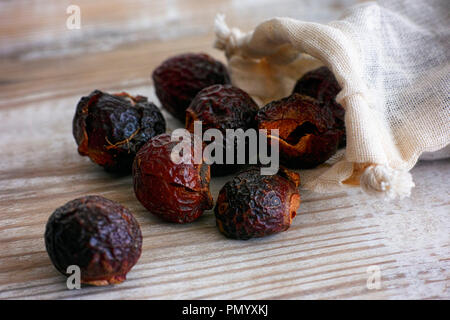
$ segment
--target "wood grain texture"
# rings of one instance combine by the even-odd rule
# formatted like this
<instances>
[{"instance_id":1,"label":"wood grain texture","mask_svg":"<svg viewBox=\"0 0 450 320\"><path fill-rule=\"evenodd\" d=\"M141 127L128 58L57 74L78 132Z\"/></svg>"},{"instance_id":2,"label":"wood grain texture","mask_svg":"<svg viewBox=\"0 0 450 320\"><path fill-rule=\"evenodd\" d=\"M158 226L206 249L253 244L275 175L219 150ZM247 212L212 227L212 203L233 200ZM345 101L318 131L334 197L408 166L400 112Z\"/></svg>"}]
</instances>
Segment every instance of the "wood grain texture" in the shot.
<instances>
[{"instance_id":1,"label":"wood grain texture","mask_svg":"<svg viewBox=\"0 0 450 320\"><path fill-rule=\"evenodd\" d=\"M261 239L238 241L226 239L217 231L212 210L193 224L175 225L163 222L147 213L134 196L131 177L110 175L78 154L71 132L71 123L77 101L95 88L111 91L127 89L130 93L146 95L156 101L150 79L151 71L168 56L185 51L206 51L223 60L221 54L212 49L212 19L217 11L226 12L231 23L249 29L262 19L275 15L287 15L308 20L325 21L337 18L342 8L356 1L320 1L270 0L208 1L201 0L177 1L78 1L82 10L82 28L78 34L65 28L67 1L33 1L17 0L0 3L0 213L0 299L330 299L379 298L450 299L450 164L448 160L420 163L411 171L416 184L410 199L387 203L353 191L334 194L316 194L301 189L302 202L297 218L287 232ZM109 287L85 287L81 290L67 291L64 278L53 267L45 251L43 235L47 219L54 210L68 201L87 194L98 194L119 202L130 208L141 225L144 239L142 256L123 284ZM369 266L378 266L381 271L381 289L369 290L367 284ZM213 179L212 192L214 199L228 177ZM171 129L181 125L164 112Z\"/></svg>"}]
</instances>

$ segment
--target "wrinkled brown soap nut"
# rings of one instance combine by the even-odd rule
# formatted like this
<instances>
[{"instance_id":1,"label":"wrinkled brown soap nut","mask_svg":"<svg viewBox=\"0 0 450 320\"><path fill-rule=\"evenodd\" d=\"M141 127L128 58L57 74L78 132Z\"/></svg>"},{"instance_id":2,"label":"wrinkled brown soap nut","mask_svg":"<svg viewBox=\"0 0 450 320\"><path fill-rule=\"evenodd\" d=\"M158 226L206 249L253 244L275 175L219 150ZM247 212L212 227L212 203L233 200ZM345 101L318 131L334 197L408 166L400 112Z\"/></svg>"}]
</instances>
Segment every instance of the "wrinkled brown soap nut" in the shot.
<instances>
[{"instance_id":1,"label":"wrinkled brown soap nut","mask_svg":"<svg viewBox=\"0 0 450 320\"><path fill-rule=\"evenodd\" d=\"M230 238L246 240L251 238L262 237L287 230L290 226L295 216L300 204L300 195L298 191L298 187L300 183L300 176L296 173L281 167L277 174L270 176L265 176L260 174L260 169L255 166L244 171L225 184L219 194L215 209L216 223L221 233Z\"/></svg>"},{"instance_id":2,"label":"wrinkled brown soap nut","mask_svg":"<svg viewBox=\"0 0 450 320\"><path fill-rule=\"evenodd\" d=\"M224 149L223 164L213 164L211 167L211 172L213 176L221 176L237 172L242 166L237 163L237 144L234 140L234 164L225 164L226 160L226 142L225 138L227 129L241 129L245 131L251 128L256 129L256 125L255 116L258 111L258 106L254 101L247 93L240 89L231 85L215 85L204 89L196 96L189 107L186 111L186 129L194 134L194 121L201 121L203 132L209 129L219 129L224 138L222 142ZM246 152L248 149L248 142L246 139ZM245 158L248 159L248 151Z\"/></svg>"},{"instance_id":3,"label":"wrinkled brown soap nut","mask_svg":"<svg viewBox=\"0 0 450 320\"><path fill-rule=\"evenodd\" d=\"M279 140L280 162L285 165L292 168L312 168L324 162L337 152L340 134L334 127L335 122L333 116L328 108L322 108L317 100L308 96L298 94L294 94L286 98L269 103L259 111L256 117L259 129L268 129L269 138ZM279 135L271 134L271 129L279 129Z\"/></svg>"},{"instance_id":4,"label":"wrinkled brown soap nut","mask_svg":"<svg viewBox=\"0 0 450 320\"><path fill-rule=\"evenodd\" d=\"M122 172L131 172L131 167L136 153L151 137L165 132L166 123L159 109L145 97L139 96L134 97L126 93L110 94L95 90L88 96L82 98L78 103L73 121L73 134L78 146L79 155L87 156L93 161L109 171Z\"/></svg>"},{"instance_id":5,"label":"wrinkled brown soap nut","mask_svg":"<svg viewBox=\"0 0 450 320\"><path fill-rule=\"evenodd\" d=\"M226 66L206 54L199 54L189 53L175 56L164 61L152 74L156 93L163 107L171 113L175 117L184 123L185 119L185 111L199 91L207 87L216 84L226 84L230 83L230 79Z\"/></svg>"},{"instance_id":6,"label":"wrinkled brown soap nut","mask_svg":"<svg viewBox=\"0 0 450 320\"><path fill-rule=\"evenodd\" d=\"M297 93L310 96L317 99L323 107L330 109L333 114L335 121L335 128L340 132L340 148L346 145L345 125L345 110L340 104L336 102L336 96L341 90L341 88L330 69L324 66L306 73L296 84L293 93Z\"/></svg>"},{"instance_id":7,"label":"wrinkled brown soap nut","mask_svg":"<svg viewBox=\"0 0 450 320\"><path fill-rule=\"evenodd\" d=\"M126 275L136 263L141 255L142 241L141 231L138 223L128 209L117 203L99 196L86 196L69 202L55 211L50 217L46 225L45 238L46 249L52 262L58 271L65 275L69 266L75 265L80 268L81 283L100 286L104 285L121 283L126 279Z\"/></svg>"},{"instance_id":8,"label":"wrinkled brown soap nut","mask_svg":"<svg viewBox=\"0 0 450 320\"><path fill-rule=\"evenodd\" d=\"M144 145L136 156L133 167L134 189L137 198L148 211L167 221L178 223L189 223L199 218L205 210L213 208L213 201L209 190L210 174L210 167L207 163L194 164L194 156L188 161L177 164L172 161L171 154L178 141L172 142L170 134L162 134L153 138ZM194 155L193 137L189 146L192 155Z\"/></svg>"}]
</instances>

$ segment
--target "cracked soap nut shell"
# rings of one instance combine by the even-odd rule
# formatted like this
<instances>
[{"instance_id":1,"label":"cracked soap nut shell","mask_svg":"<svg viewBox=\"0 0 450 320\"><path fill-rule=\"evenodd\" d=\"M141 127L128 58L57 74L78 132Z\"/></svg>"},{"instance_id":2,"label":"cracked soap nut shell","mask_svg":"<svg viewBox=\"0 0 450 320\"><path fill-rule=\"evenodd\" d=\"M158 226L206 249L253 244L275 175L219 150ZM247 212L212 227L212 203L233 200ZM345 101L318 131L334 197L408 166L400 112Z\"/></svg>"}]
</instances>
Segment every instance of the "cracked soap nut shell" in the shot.
<instances>
[{"instance_id":1,"label":"cracked soap nut shell","mask_svg":"<svg viewBox=\"0 0 450 320\"><path fill-rule=\"evenodd\" d=\"M163 107L169 111L176 118L183 122L185 121L185 111L199 91L207 87L216 84L226 84L230 83L230 79L226 66L206 54L199 54L189 53L180 55L170 58L165 61L153 72L152 76L156 93Z\"/></svg>"},{"instance_id":2,"label":"cracked soap nut shell","mask_svg":"<svg viewBox=\"0 0 450 320\"><path fill-rule=\"evenodd\" d=\"M255 117L259 108L252 98L244 91L231 85L214 85L200 91L186 111L186 129L194 134L194 121L201 121L203 132L209 129L219 129L225 138L227 129L241 129L245 131L251 128L256 128L256 124ZM236 164L237 160L236 142L234 151L235 159L235 164L225 164L226 157L225 140L223 140L224 150L223 164L213 164L211 167L211 172L213 176L220 176L233 173L240 169L242 165ZM248 145L248 140L245 144Z\"/></svg>"},{"instance_id":3,"label":"cracked soap nut shell","mask_svg":"<svg viewBox=\"0 0 450 320\"><path fill-rule=\"evenodd\" d=\"M175 146L181 143L194 155L194 145L193 138L188 142L171 141L171 135L163 134L153 138L144 145L136 156L133 167L134 190L137 198L148 211L167 221L178 223L189 223L200 217L205 210L213 209L213 200L209 190L210 174L210 166L203 162L199 164L194 164L194 157L184 159L181 163L177 164L172 161L171 154Z\"/></svg>"},{"instance_id":4,"label":"cracked soap nut shell","mask_svg":"<svg viewBox=\"0 0 450 320\"><path fill-rule=\"evenodd\" d=\"M281 167L277 174L270 176L261 175L259 168L253 167L242 172L227 183L221 190L214 210L216 219L217 226L221 233L230 238L245 240L257 237L262 237L287 230L290 226L295 216L300 204L300 195L298 189L300 182L300 176L296 173Z\"/></svg>"},{"instance_id":5,"label":"cracked soap nut shell","mask_svg":"<svg viewBox=\"0 0 450 320\"><path fill-rule=\"evenodd\" d=\"M328 67L324 66L303 74L302 78L298 80L294 88L293 93L297 93L310 96L318 100L323 107L330 109L334 117L335 123L335 127L340 133L340 146L342 147L346 145L345 123L345 109L340 104L336 102L336 96L342 90L334 75Z\"/></svg>"},{"instance_id":6,"label":"cracked soap nut shell","mask_svg":"<svg viewBox=\"0 0 450 320\"><path fill-rule=\"evenodd\" d=\"M55 211L50 217L46 225L45 238L46 249L51 260L58 271L65 275L68 266L73 265L80 267L81 283L100 286L104 285L121 283L126 279L126 275L136 263L141 255L142 241L141 231L138 223L128 209L117 203L100 196L87 196L69 202Z\"/></svg>"},{"instance_id":7,"label":"cracked soap nut shell","mask_svg":"<svg viewBox=\"0 0 450 320\"><path fill-rule=\"evenodd\" d=\"M317 100L308 96L298 94L294 94L286 98L272 102L260 109L256 117L259 129L266 129L270 139L279 139L280 162L288 167L300 169L312 168L326 161L337 152L340 134L334 127L334 119L331 112L328 108L322 108ZM271 129L279 129L279 135L272 134Z\"/></svg>"},{"instance_id":8,"label":"cracked soap nut shell","mask_svg":"<svg viewBox=\"0 0 450 320\"><path fill-rule=\"evenodd\" d=\"M134 97L126 93L110 94L95 90L88 96L82 98L78 103L73 121L73 134L77 143L79 155L87 156L94 162L103 167L108 171L125 172L131 172L132 163L136 153L148 139L165 131L166 123L159 109L145 97L139 96Z\"/></svg>"}]
</instances>

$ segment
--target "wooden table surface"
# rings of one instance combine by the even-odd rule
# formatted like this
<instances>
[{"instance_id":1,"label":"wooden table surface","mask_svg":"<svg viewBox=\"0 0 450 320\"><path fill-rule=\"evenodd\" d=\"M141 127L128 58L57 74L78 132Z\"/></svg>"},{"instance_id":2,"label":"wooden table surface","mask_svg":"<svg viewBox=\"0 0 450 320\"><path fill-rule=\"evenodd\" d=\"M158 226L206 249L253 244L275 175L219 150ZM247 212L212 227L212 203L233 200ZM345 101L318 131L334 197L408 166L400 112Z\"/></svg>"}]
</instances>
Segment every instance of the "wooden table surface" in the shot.
<instances>
[{"instance_id":1,"label":"wooden table surface","mask_svg":"<svg viewBox=\"0 0 450 320\"><path fill-rule=\"evenodd\" d=\"M336 19L345 7L358 1L240 0L159 0L143 1L75 0L81 9L81 30L67 30L66 25L68 1L36 1L14 0L0 3L0 299L182 299L282 299L328 299L379 298L450 299L450 161L420 162L412 171L416 185L409 199L388 203L369 197L357 191L334 194L318 194L301 190L302 201L298 216L287 232L261 239L237 241L227 239L218 232L211 210L193 224L177 225L162 222L148 213L134 197L131 176L119 177L108 174L85 158L79 156L71 132L71 123L77 100L96 88L108 91L125 90L155 99L150 78L151 71L167 57L183 52L207 52L223 61L223 55L212 48L212 21L217 12L226 13L229 24L248 30L264 19L273 16L287 16L321 22ZM119 202L130 208L141 225L144 239L142 256L123 284L109 287L84 287L80 290L67 290L64 278L53 267L45 250L43 235L47 219L54 210L68 201L87 194L98 194ZM372 270L380 270L380 287L376 288L366 285ZM212 192L215 199L220 188L230 177L214 179ZM166 114L171 128L181 125Z\"/></svg>"}]
</instances>

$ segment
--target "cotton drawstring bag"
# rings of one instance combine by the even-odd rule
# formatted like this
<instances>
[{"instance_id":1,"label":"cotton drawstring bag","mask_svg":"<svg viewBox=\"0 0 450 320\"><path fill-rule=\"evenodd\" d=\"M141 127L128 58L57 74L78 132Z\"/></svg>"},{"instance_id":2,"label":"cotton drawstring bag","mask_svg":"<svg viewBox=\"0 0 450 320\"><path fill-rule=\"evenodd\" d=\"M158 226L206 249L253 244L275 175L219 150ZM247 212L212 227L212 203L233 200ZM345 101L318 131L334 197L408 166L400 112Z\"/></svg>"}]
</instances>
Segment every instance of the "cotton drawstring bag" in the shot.
<instances>
[{"instance_id":1,"label":"cotton drawstring bag","mask_svg":"<svg viewBox=\"0 0 450 320\"><path fill-rule=\"evenodd\" d=\"M423 152L430 153L441 149L439 158L450 157L450 148L445 148L450 142L450 0L413 1L398 0L363 3L352 8L339 20L326 24L299 21L291 18L274 18L262 23L251 32L245 34L238 29L230 29L225 22L223 14L216 17L216 38L215 47L225 52L234 85L246 90L262 106L267 103L290 95L297 80L305 73L324 64L333 72L342 89L336 99L346 110L345 118L347 139L347 146L325 164L314 170L305 170L302 175L302 187L318 192L334 192L346 187L359 186L369 194L392 198L409 196L414 183L409 171L416 163Z\"/></svg>"}]
</instances>

